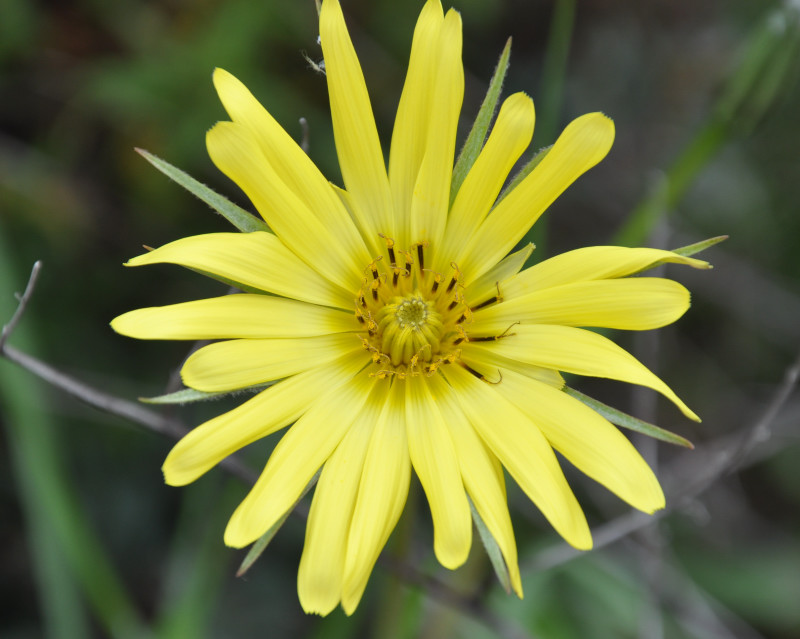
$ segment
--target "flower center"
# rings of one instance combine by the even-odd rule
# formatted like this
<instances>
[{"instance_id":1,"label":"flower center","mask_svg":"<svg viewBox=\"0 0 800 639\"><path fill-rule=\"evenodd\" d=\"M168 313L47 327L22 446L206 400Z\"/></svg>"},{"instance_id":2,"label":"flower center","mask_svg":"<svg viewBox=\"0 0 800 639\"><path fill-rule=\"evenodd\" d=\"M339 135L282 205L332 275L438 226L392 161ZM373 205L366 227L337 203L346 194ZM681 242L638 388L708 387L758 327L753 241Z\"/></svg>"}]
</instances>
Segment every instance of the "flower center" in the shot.
<instances>
[{"instance_id":1,"label":"flower center","mask_svg":"<svg viewBox=\"0 0 800 639\"><path fill-rule=\"evenodd\" d=\"M378 333L381 337L380 352L388 356L392 366L408 365L415 355L418 360L431 361L433 353L440 351L443 324L441 314L436 311L434 303L425 299L419 291L415 291L411 296L394 296L377 313Z\"/></svg>"},{"instance_id":2,"label":"flower center","mask_svg":"<svg viewBox=\"0 0 800 639\"><path fill-rule=\"evenodd\" d=\"M395 375L401 378L423 374L432 376L440 366L458 361L461 351L457 346L467 338L463 325L470 316L470 311L464 302L458 267L453 263L449 280L446 284L443 275L425 268L426 242L418 242L408 251L396 251L392 239L386 238L388 265L380 256L365 268L367 275L355 301L356 306L355 315L365 331L361 338L364 345L380 368L374 375L381 377Z\"/></svg>"}]
</instances>

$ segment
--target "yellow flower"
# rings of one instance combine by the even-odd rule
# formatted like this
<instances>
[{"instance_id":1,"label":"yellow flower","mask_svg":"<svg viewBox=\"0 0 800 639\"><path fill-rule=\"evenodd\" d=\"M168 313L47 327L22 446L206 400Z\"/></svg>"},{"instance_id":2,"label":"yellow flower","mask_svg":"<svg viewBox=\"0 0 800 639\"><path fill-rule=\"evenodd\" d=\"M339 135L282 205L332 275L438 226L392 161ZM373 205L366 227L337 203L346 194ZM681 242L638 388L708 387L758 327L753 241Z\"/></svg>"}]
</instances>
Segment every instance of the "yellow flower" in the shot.
<instances>
[{"instance_id":1,"label":"yellow flower","mask_svg":"<svg viewBox=\"0 0 800 639\"><path fill-rule=\"evenodd\" d=\"M593 542L584 516L565 478L553 449L635 508L651 513L665 504L657 479L627 439L607 420L563 391L562 372L616 379L652 388L671 399L687 417L698 419L662 381L613 342L580 326L643 330L671 324L689 308L689 291L671 279L627 277L664 261L704 267L706 263L657 249L590 247L569 252L521 270L532 246L507 255L557 196L608 153L614 137L614 123L599 112L573 120L535 170L498 203L498 196L509 172L531 141L534 124L533 102L521 92L506 99L482 151L450 204L456 130L463 94L461 17L453 9L444 14L439 0L427 0L415 29L408 73L395 122L387 171L365 83L337 0L324 0L319 21L336 145L346 190L330 185L308 157L237 79L218 68L213 83L232 121L218 123L207 134L212 161L245 192L274 232L218 233L182 239L129 261L128 266L173 262L241 285L246 293L129 312L112 321L115 331L141 339L220 339L192 354L181 371L186 386L203 391L227 391L270 384L242 405L197 427L174 447L163 467L167 484L187 485L242 446L289 426L257 482L231 518L225 533L225 543L238 548L254 542L289 510L321 467L308 521L297 585L304 610L327 615L340 602L348 615L357 607L375 562L404 508L413 467L431 507L436 558L451 570L464 563L472 542L471 503L502 551L513 589L522 596L515 541L506 501L503 467L571 545L587 550Z\"/></svg>"}]
</instances>

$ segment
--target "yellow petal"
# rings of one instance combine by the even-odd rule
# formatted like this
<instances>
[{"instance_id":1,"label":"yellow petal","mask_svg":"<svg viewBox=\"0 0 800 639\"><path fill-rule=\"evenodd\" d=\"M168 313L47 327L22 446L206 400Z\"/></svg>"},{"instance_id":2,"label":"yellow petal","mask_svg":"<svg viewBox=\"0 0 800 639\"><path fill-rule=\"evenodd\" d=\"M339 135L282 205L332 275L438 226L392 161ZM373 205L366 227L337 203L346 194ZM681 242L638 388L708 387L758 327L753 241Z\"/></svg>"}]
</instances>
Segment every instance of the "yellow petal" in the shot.
<instances>
[{"instance_id":1,"label":"yellow petal","mask_svg":"<svg viewBox=\"0 0 800 639\"><path fill-rule=\"evenodd\" d=\"M535 245L529 244L506 257L485 273L465 287L464 294L465 299L470 307L474 307L485 302L490 298L500 295L503 296L506 287L504 282L518 273L532 253Z\"/></svg>"},{"instance_id":2,"label":"yellow petal","mask_svg":"<svg viewBox=\"0 0 800 639\"><path fill-rule=\"evenodd\" d=\"M352 314L339 310L271 296L254 294L236 294L226 296L157 307L144 308L128 312L112 320L111 326L118 333L140 339L185 339L189 340L239 338L298 337L355 331L359 328Z\"/></svg>"},{"instance_id":3,"label":"yellow petal","mask_svg":"<svg viewBox=\"0 0 800 639\"><path fill-rule=\"evenodd\" d=\"M324 0L320 15L320 35L325 64L335 141L340 165L346 188L352 198L355 218L372 255L378 255L384 247L377 233L383 233L392 237L397 232L392 205L391 194L382 151L363 74L347 30L338 0Z\"/></svg>"},{"instance_id":4,"label":"yellow petal","mask_svg":"<svg viewBox=\"0 0 800 639\"><path fill-rule=\"evenodd\" d=\"M342 585L350 524L371 433L376 422L388 391L387 384L377 384L372 395L350 430L325 464L316 488L307 523L305 541L298 573L298 593L301 604L306 613L326 615L334 609L341 599Z\"/></svg>"},{"instance_id":5,"label":"yellow petal","mask_svg":"<svg viewBox=\"0 0 800 639\"><path fill-rule=\"evenodd\" d=\"M408 218L410 225L408 236L411 242L428 241L436 247L444 233L449 205L450 181L452 175L457 128L464 90L464 77L461 59L462 41L462 31L460 15L451 9L446 14L439 37L438 50L433 61L436 65L432 80L434 84L431 90L432 95L424 154L416 181L411 202L411 208Z\"/></svg>"},{"instance_id":6,"label":"yellow petal","mask_svg":"<svg viewBox=\"0 0 800 639\"><path fill-rule=\"evenodd\" d=\"M304 202L279 177L248 130L241 125L230 122L219 122L206 134L206 141L209 154L215 165L241 188L250 199L275 233L291 251L323 276L346 290L352 290L360 280L364 262L358 257L360 253L347 251L348 237L336 235L336 227L330 227L308 208Z\"/></svg>"},{"instance_id":7,"label":"yellow petal","mask_svg":"<svg viewBox=\"0 0 800 639\"><path fill-rule=\"evenodd\" d=\"M627 276L649 268L661 262L684 264L697 268L711 268L706 261L681 256L669 251L647 248L631 248L612 246L592 246L578 249L557 255L532 266L503 284L503 293L507 299L542 289L580 281L616 278Z\"/></svg>"},{"instance_id":8,"label":"yellow petal","mask_svg":"<svg viewBox=\"0 0 800 639\"><path fill-rule=\"evenodd\" d=\"M556 530L567 542L579 549L589 549L592 545L591 535L582 511L569 487L552 449L542 434L529 419L488 385L456 364L445 369L445 374L463 410L478 433L492 452L496 455L514 479Z\"/></svg>"},{"instance_id":9,"label":"yellow petal","mask_svg":"<svg viewBox=\"0 0 800 639\"><path fill-rule=\"evenodd\" d=\"M429 502L434 528L434 548L438 561L447 568L454 569L463 564L469 554L472 538L472 522L470 510L460 473L459 462L451 436L427 384L427 380L423 378L410 378L405 381L406 391L406 423L409 451L411 461Z\"/></svg>"},{"instance_id":10,"label":"yellow petal","mask_svg":"<svg viewBox=\"0 0 800 639\"><path fill-rule=\"evenodd\" d=\"M512 352L504 351L508 356L498 353L496 349L484 347L480 342L464 344L462 348L462 360L474 369L485 369L493 372L498 368L508 369L532 378L558 389L564 388L565 381L557 370L537 366L517 360ZM500 375L491 374L488 379L494 379Z\"/></svg>"},{"instance_id":11,"label":"yellow petal","mask_svg":"<svg viewBox=\"0 0 800 639\"><path fill-rule=\"evenodd\" d=\"M247 496L233 514L226 528L224 538L226 545L241 548L253 542L266 532L296 501L310 480L340 442L358 416L375 380L365 375L357 375L337 389L328 391L319 396L282 438L274 450L262 474Z\"/></svg>"},{"instance_id":12,"label":"yellow petal","mask_svg":"<svg viewBox=\"0 0 800 639\"><path fill-rule=\"evenodd\" d=\"M514 326L514 335L487 344L469 343L470 351L490 350L501 356L534 365L580 375L607 378L645 386L659 392L669 399L688 417L696 421L701 421L675 394L668 386L631 355L607 338L587 330L565 326L541 325L524 325Z\"/></svg>"},{"instance_id":13,"label":"yellow petal","mask_svg":"<svg viewBox=\"0 0 800 639\"><path fill-rule=\"evenodd\" d=\"M472 332L481 335L499 334L514 323L536 323L613 328L627 330L647 330L662 327L675 321L684 314L690 305L690 295L687 289L678 283L667 279L638 277L625 279L582 281L541 290L476 311L473 316Z\"/></svg>"},{"instance_id":14,"label":"yellow petal","mask_svg":"<svg viewBox=\"0 0 800 639\"><path fill-rule=\"evenodd\" d=\"M476 232L458 261L467 281L479 276L500 260L523 236L538 218L563 191L581 175L602 160L610 149L614 138L614 125L610 119L599 113L592 113L580 117L570 123L538 166L511 192L499 203Z\"/></svg>"},{"instance_id":15,"label":"yellow petal","mask_svg":"<svg viewBox=\"0 0 800 639\"><path fill-rule=\"evenodd\" d=\"M242 125L258 144L265 158L280 179L305 205L310 212L315 213L328 234L334 238L361 264L367 264L372 258L352 220L325 178L308 156L255 98L246 87L231 74L219 68L214 71L213 79L215 86L227 112L235 122Z\"/></svg>"},{"instance_id":16,"label":"yellow petal","mask_svg":"<svg viewBox=\"0 0 800 639\"><path fill-rule=\"evenodd\" d=\"M322 393L338 387L358 372L362 365L356 357L345 357L329 366L313 369L277 383L239 406L202 424L191 431L174 446L164 462L163 469L166 483L175 486L191 483L225 458L241 448L286 426L299 418Z\"/></svg>"},{"instance_id":17,"label":"yellow petal","mask_svg":"<svg viewBox=\"0 0 800 639\"><path fill-rule=\"evenodd\" d=\"M284 378L314 367L325 365L349 353L354 357L362 356L365 366L368 360L358 338L351 334L336 334L313 337L282 339L252 339L232 340L214 343L197 350L186 360L181 371L181 376L186 386L208 392L235 390Z\"/></svg>"},{"instance_id":18,"label":"yellow petal","mask_svg":"<svg viewBox=\"0 0 800 639\"><path fill-rule=\"evenodd\" d=\"M351 309L353 305L353 294L333 284L307 265L288 249L275 235L265 232L246 233L215 233L183 238L129 260L125 266L136 266L160 263L176 264L204 272L257 289L316 304Z\"/></svg>"},{"instance_id":19,"label":"yellow petal","mask_svg":"<svg viewBox=\"0 0 800 639\"><path fill-rule=\"evenodd\" d=\"M442 251L443 259L454 260L460 264L463 250L476 232L496 200L513 166L530 143L534 129L535 113L532 100L523 93L516 93L506 99L501 107L489 138L463 183L453 204L448 220Z\"/></svg>"},{"instance_id":20,"label":"yellow petal","mask_svg":"<svg viewBox=\"0 0 800 639\"><path fill-rule=\"evenodd\" d=\"M503 383L496 385L496 390L529 417L543 433L551 445L582 471L606 487L635 508L650 513L665 506L664 496L658 481L650 468L626 437L613 425L584 404L563 392L541 383L510 371L503 371Z\"/></svg>"},{"instance_id":21,"label":"yellow petal","mask_svg":"<svg viewBox=\"0 0 800 639\"><path fill-rule=\"evenodd\" d=\"M512 587L519 597L522 597L522 587L518 563L516 543L507 504L503 471L496 457L488 451L456 401L451 388L436 374L429 381L438 406L450 432L455 448L464 485L478 513L496 541L503 555L509 574Z\"/></svg>"},{"instance_id":22,"label":"yellow petal","mask_svg":"<svg viewBox=\"0 0 800 639\"><path fill-rule=\"evenodd\" d=\"M439 36L444 18L440 0L428 0L422 10L415 28L407 74L396 116L392 138L389 165L389 177L395 210L403 215L411 209L411 199L426 149L430 119ZM399 246L408 246L412 241L404 224L394 237Z\"/></svg>"},{"instance_id":23,"label":"yellow petal","mask_svg":"<svg viewBox=\"0 0 800 639\"><path fill-rule=\"evenodd\" d=\"M402 383L394 382L391 387L385 406L375 425L370 441L349 534L342 597L342 607L348 616L355 610L365 589L374 564L397 522L405 504L408 492L411 469L405 423L404 388Z\"/></svg>"}]
</instances>

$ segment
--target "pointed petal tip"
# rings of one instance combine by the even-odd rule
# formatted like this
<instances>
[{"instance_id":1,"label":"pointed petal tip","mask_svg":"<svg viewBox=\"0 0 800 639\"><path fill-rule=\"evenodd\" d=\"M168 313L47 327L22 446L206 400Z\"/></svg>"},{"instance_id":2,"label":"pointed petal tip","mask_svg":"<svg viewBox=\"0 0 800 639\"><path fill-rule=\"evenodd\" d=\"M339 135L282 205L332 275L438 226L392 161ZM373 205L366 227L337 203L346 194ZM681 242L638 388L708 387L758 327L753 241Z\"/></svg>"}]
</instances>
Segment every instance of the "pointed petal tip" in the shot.
<instances>
[{"instance_id":1,"label":"pointed petal tip","mask_svg":"<svg viewBox=\"0 0 800 639\"><path fill-rule=\"evenodd\" d=\"M445 15L445 20L457 21L458 26L461 27L461 15L459 11L454 8L450 8Z\"/></svg>"},{"instance_id":2,"label":"pointed petal tip","mask_svg":"<svg viewBox=\"0 0 800 639\"><path fill-rule=\"evenodd\" d=\"M134 310L122 314L116 317L109 322L110 327L118 334L129 337L136 337L136 335L131 332L131 323L128 318L137 311Z\"/></svg>"},{"instance_id":3,"label":"pointed petal tip","mask_svg":"<svg viewBox=\"0 0 800 639\"><path fill-rule=\"evenodd\" d=\"M231 73L217 66L212 73L212 81L216 91L221 100L224 102L225 95L236 89L241 87L241 82Z\"/></svg>"}]
</instances>

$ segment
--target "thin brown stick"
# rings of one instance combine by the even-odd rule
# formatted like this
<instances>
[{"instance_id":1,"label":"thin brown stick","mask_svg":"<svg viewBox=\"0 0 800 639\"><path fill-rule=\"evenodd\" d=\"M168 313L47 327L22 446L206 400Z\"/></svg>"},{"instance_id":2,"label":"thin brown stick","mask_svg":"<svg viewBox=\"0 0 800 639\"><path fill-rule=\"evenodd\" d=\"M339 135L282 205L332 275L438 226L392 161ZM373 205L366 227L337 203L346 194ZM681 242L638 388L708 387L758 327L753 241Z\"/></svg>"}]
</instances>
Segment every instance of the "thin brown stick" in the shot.
<instances>
[{"instance_id":1,"label":"thin brown stick","mask_svg":"<svg viewBox=\"0 0 800 639\"><path fill-rule=\"evenodd\" d=\"M6 343L25 311L33 293L40 269L40 261L34 265L25 293L19 299L19 305L10 322L4 327L0 344L0 356L20 366L46 382L94 408L119 417L160 435L176 440L184 436L188 431L187 427L178 420L165 417L154 411L139 404L108 394L71 377L36 358L14 348ZM384 555L380 563L409 586L421 588L433 599L469 617L488 628L504 639L534 639L523 630L494 612L481 600L466 596L436 578L420 571L410 563ZM234 456L230 456L219 464L221 468L250 485L256 482L257 474ZM302 518L307 518L307 507L302 503L293 511Z\"/></svg>"},{"instance_id":2,"label":"thin brown stick","mask_svg":"<svg viewBox=\"0 0 800 639\"><path fill-rule=\"evenodd\" d=\"M665 476L674 478L675 487L670 492L667 507L653 515L633 511L598 527L592 533L595 550L610 545L651 524L667 514L685 507L706 491L719 479L746 466L759 458L751 455L758 445L768 440L773 423L795 389L800 379L800 351L793 362L787 367L780 383L759 419L752 425L744 428L732 435L697 450L690 454L698 459L690 472L683 471L680 459L671 465ZM521 567L524 572L534 572L552 569L584 554L565 543L560 543L541 552Z\"/></svg>"},{"instance_id":3,"label":"thin brown stick","mask_svg":"<svg viewBox=\"0 0 800 639\"><path fill-rule=\"evenodd\" d=\"M8 339L15 329L26 309L35 288L42 265L41 261L37 260L34 264L25 290L22 296L18 296L18 305L10 321L4 326L0 335L0 352L1 354Z\"/></svg>"}]
</instances>

